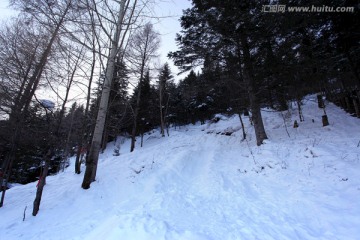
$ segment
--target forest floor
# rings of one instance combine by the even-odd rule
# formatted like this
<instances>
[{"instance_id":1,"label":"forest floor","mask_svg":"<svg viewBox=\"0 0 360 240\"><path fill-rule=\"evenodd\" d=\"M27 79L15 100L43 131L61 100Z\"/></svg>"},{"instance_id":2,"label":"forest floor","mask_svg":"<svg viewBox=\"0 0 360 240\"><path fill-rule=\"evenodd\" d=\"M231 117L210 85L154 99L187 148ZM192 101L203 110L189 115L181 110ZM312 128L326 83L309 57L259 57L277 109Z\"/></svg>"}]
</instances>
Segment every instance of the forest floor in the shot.
<instances>
[{"instance_id":1,"label":"forest floor","mask_svg":"<svg viewBox=\"0 0 360 240\"><path fill-rule=\"evenodd\" d=\"M0 208L0 239L12 240L21 239L31 240L52 239L96 240L100 239L143 240L165 240L272 239L306 240L333 239L360 239L360 120L351 116L331 103L326 104L330 125L323 128L321 120L323 110L318 108L314 96L309 96L304 101L303 110L305 121L300 123L296 108L281 113L266 109L262 111L268 138L263 145L257 147L253 128L250 124L248 118L244 117L248 140L242 141L242 131L238 116L227 117L220 115L221 120L216 123L190 125L170 130L170 136L161 137L157 130L145 135L143 147L137 146L133 153L129 153L130 143L127 139L121 145L120 156L113 156L115 143L109 143L107 149L100 157L96 182L87 191L80 188L85 167L80 175L74 174L73 159L70 167L63 172L47 178L39 213L36 217L31 216L33 202L36 190L36 182L14 187L7 191L4 208ZM292 128L294 120L299 121L299 128Z\"/></svg>"}]
</instances>

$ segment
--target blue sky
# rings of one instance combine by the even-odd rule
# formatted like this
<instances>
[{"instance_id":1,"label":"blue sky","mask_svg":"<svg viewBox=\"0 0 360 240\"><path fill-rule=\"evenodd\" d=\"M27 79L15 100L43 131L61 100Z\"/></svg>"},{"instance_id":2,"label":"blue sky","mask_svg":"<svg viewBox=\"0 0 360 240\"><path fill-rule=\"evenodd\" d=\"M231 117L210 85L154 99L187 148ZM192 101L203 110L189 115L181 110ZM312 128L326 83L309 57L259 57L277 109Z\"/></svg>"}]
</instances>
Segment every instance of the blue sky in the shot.
<instances>
[{"instance_id":1,"label":"blue sky","mask_svg":"<svg viewBox=\"0 0 360 240\"><path fill-rule=\"evenodd\" d=\"M177 50L175 39L176 33L180 33L181 29L179 19L181 17L183 9L191 8L191 1L187 0L156 0L157 4L154 9L155 14L153 15L160 17L158 20L153 19L155 29L161 34L161 45L159 51L160 57L155 61L156 67L161 67L166 62L168 62L175 80L178 81L184 78L188 73L177 75L179 69L174 66L173 62L166 57L168 52ZM12 10L8 8L8 0L0 0L0 22L5 21L11 17L17 15L16 11ZM59 99L55 96L53 92L46 88L41 88L37 93L38 98L44 99L48 99L58 104L59 104ZM83 98L82 93L84 92L79 88L73 88L71 94L72 100L67 104L71 104L75 101L81 102ZM157 77L155 71L153 76L155 81Z\"/></svg>"},{"instance_id":2,"label":"blue sky","mask_svg":"<svg viewBox=\"0 0 360 240\"><path fill-rule=\"evenodd\" d=\"M15 14L15 12L11 10L7 7L8 5L8 0L0 0L0 20L3 20L10 17L11 16Z\"/></svg>"},{"instance_id":3,"label":"blue sky","mask_svg":"<svg viewBox=\"0 0 360 240\"><path fill-rule=\"evenodd\" d=\"M174 66L172 62L166 58L168 52L177 50L176 44L174 39L176 34L181 30L180 24L178 20L182 14L182 10L191 7L191 2L188 0L160 0L156 6L154 10L157 16L161 17L166 16L170 16L172 17L160 18L159 22L155 25L155 29L160 32L162 40L161 39L160 55L159 64L163 64L166 62L168 62L176 79L180 79L184 77L184 74L180 76L176 76L178 69ZM16 12L8 8L8 0L0 0L0 21L6 20L12 16L16 15Z\"/></svg>"}]
</instances>

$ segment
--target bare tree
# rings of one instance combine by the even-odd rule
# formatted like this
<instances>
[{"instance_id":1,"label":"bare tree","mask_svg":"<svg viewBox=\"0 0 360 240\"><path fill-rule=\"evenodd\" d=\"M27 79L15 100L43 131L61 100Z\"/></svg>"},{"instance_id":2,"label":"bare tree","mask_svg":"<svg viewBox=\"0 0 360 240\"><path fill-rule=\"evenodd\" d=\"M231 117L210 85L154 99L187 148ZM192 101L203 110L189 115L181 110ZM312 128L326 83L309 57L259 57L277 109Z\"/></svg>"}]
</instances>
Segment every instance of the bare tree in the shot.
<instances>
[{"instance_id":1,"label":"bare tree","mask_svg":"<svg viewBox=\"0 0 360 240\"><path fill-rule=\"evenodd\" d=\"M83 94L86 96L85 111L84 113L85 119L81 127L78 139L75 164L75 173L80 174L81 172L81 163L80 159L88 149L91 135L91 116L89 115L91 98L92 87L94 79L96 76L96 72L100 68L97 60L102 59L103 52L102 50L103 40L100 36L103 29L99 23L100 19L95 15L96 3L94 0L83 0L83 5L86 10L87 11L78 18L76 22L73 22L72 29L69 29L66 36L69 42L73 44L75 43L83 46L85 50L86 59L79 68L81 80L75 81L75 85L78 85L81 90L84 86ZM101 61L101 66L103 66L103 62Z\"/></svg>"},{"instance_id":2,"label":"bare tree","mask_svg":"<svg viewBox=\"0 0 360 240\"><path fill-rule=\"evenodd\" d=\"M38 43L32 41L23 35L29 33L29 31L24 31L17 29L18 31L14 33L19 35L14 37L18 39L24 38L24 41L19 44L21 45L15 45L11 48L14 52L18 52L18 55L14 55L16 59L11 63L17 63L16 65L8 63L1 66L4 68L3 74L5 72L9 74L8 69L11 68L14 74L16 70L20 74L12 75L13 76L7 75L9 84L11 81L12 90L7 93L14 92L14 96L10 102L10 105L8 109L9 118L9 126L13 131L10 142L11 147L2 165L3 174L0 180L2 185L9 180L17 146L21 131L29 106L37 88L38 88L43 70L44 70L47 59L50 54L51 48L55 40L55 37L49 39L45 38L49 42L38 41ZM0 204L1 207L3 205L6 189L4 187ZM34 37L36 33L30 35ZM23 54L28 50L28 54ZM30 46L34 46L33 50ZM46 44L44 46L40 44Z\"/></svg>"},{"instance_id":3,"label":"bare tree","mask_svg":"<svg viewBox=\"0 0 360 240\"><path fill-rule=\"evenodd\" d=\"M133 118L134 116L131 138L131 147L130 151L132 152L135 148L135 144L137 128L137 122L138 118L140 101L141 97L141 89L143 78L144 80L145 69L149 69L149 66L151 59L157 56L157 51L159 47L160 43L160 38L158 32L154 31L152 23L147 23L144 27L138 30L130 39L127 54L127 59L130 63L133 70L135 74L139 80L138 89L135 108L133 112Z\"/></svg>"},{"instance_id":4,"label":"bare tree","mask_svg":"<svg viewBox=\"0 0 360 240\"><path fill-rule=\"evenodd\" d=\"M127 0L120 0L118 6L118 10L117 12L113 10L110 12L117 18L110 24L112 25L111 29L115 29L111 37L111 31L108 31L103 25L108 19L101 21L103 17L98 9L96 4L92 4L94 13L99 19L99 23L111 42L109 56L108 55L105 71L105 79L103 85L96 123L89 153L87 157L85 174L83 179L82 188L86 189L90 188L91 182L95 180L98 161L101 146L101 142L103 134L108 107L108 103L109 99L115 65L116 58L118 54L124 47L125 40L130 27L134 22L136 17L135 12L137 8L137 0L133 1ZM105 7L111 9L107 1L104 1Z\"/></svg>"},{"instance_id":5,"label":"bare tree","mask_svg":"<svg viewBox=\"0 0 360 240\"><path fill-rule=\"evenodd\" d=\"M16 108L32 73L47 40L47 32L40 29L36 24L30 23L26 24L26 19L22 18L17 18L12 22L3 25L0 34L0 44L1 48L0 61L0 70L2 93L2 102L0 111L1 111L3 115L10 115L12 111Z\"/></svg>"},{"instance_id":6,"label":"bare tree","mask_svg":"<svg viewBox=\"0 0 360 240\"><path fill-rule=\"evenodd\" d=\"M78 9L79 11L78 5L74 4L72 0L65 0L56 2L52 1L38 0L40 1L20 0L16 1L12 0L10 3L27 14L25 16L28 22L34 21L47 31L47 35L49 36L43 46L41 46L41 50L38 56L38 60L32 65L21 86L15 100L9 115L10 126L13 130L13 135L10 143L11 147L7 155L3 165L3 176L1 180L1 184L8 181L11 173L12 164L14 160L17 147L17 143L20 136L22 126L33 98L42 78L44 70L48 62L48 59L59 36L61 29L68 19L73 19L76 14L79 14ZM5 188L2 193L0 208L3 204L6 188Z\"/></svg>"}]
</instances>

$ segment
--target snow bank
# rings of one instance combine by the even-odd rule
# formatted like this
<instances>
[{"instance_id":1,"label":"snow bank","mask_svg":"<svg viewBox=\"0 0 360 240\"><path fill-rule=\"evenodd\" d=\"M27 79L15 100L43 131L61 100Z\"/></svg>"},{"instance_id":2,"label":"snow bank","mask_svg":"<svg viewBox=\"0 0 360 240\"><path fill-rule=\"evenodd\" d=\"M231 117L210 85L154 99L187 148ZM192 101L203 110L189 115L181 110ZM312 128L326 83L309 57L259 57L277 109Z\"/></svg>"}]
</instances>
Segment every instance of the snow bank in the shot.
<instances>
[{"instance_id":1,"label":"snow bank","mask_svg":"<svg viewBox=\"0 0 360 240\"><path fill-rule=\"evenodd\" d=\"M112 144L100 159L97 179L88 191L80 188L83 175L73 174L73 167L66 168L65 172L48 178L38 216L32 218L31 211L37 183L14 187L8 190L4 207L0 209L0 239L94 239L151 240L256 239L357 239L360 234L360 179L358 175L360 168L360 120L350 116L332 104L328 105L327 109L330 125L322 128L321 111L312 97L305 100L304 110L305 122L299 122L299 128L292 128L293 121L298 119L296 108L289 113L280 113L263 110L268 139L264 145L257 148L252 126L244 116L248 139L243 142L241 126L237 116L229 117L221 116L220 122L203 125L192 125L170 130L171 137L162 138L156 131L144 137L144 147L137 146L135 152L129 153L129 140L122 144L119 156L113 156ZM23 212L27 205L26 218L23 222Z\"/></svg>"}]
</instances>

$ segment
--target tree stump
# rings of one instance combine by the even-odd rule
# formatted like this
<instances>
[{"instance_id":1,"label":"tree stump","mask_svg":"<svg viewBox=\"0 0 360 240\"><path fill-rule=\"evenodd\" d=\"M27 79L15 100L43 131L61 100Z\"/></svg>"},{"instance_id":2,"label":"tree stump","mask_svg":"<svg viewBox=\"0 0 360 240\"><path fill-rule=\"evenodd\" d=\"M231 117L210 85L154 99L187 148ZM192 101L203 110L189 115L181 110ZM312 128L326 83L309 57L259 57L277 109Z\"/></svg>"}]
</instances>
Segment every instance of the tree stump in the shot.
<instances>
[{"instance_id":1,"label":"tree stump","mask_svg":"<svg viewBox=\"0 0 360 240\"><path fill-rule=\"evenodd\" d=\"M328 118L327 115L323 115L322 118L323 127L326 126L330 125L329 124Z\"/></svg>"},{"instance_id":2,"label":"tree stump","mask_svg":"<svg viewBox=\"0 0 360 240\"><path fill-rule=\"evenodd\" d=\"M299 126L297 120L295 120L294 123L293 128L298 128Z\"/></svg>"},{"instance_id":3,"label":"tree stump","mask_svg":"<svg viewBox=\"0 0 360 240\"><path fill-rule=\"evenodd\" d=\"M324 103L322 95L318 94L320 95L317 95L318 105L319 108L324 108Z\"/></svg>"}]
</instances>

